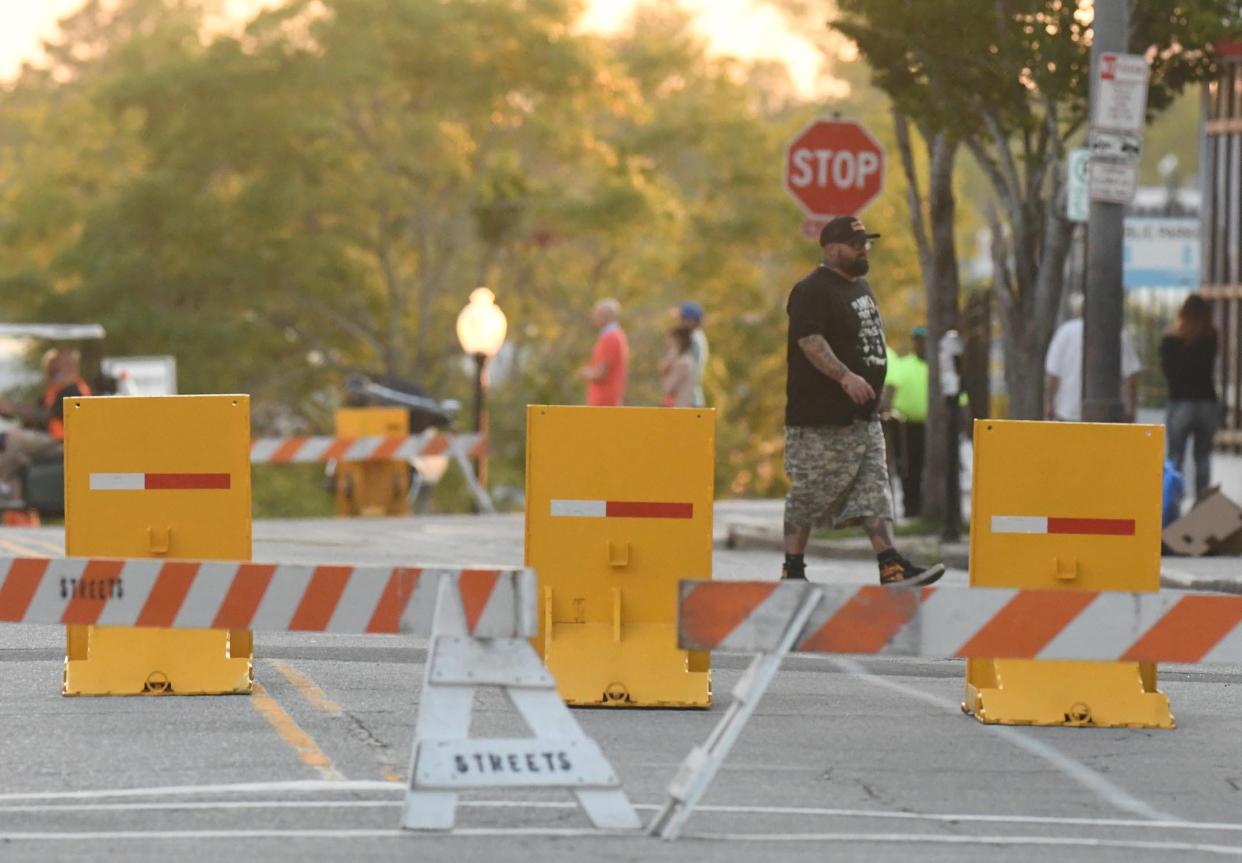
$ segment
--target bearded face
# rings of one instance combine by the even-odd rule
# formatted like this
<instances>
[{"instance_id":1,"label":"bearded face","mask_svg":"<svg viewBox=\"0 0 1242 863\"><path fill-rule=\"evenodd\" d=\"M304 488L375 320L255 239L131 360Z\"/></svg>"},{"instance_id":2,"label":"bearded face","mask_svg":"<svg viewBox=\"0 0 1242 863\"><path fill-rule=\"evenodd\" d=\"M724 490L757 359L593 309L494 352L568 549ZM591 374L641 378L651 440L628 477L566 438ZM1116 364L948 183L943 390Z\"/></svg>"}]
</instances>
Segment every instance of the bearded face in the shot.
<instances>
[{"instance_id":1,"label":"bearded face","mask_svg":"<svg viewBox=\"0 0 1242 863\"><path fill-rule=\"evenodd\" d=\"M846 273L852 277L857 278L866 275L869 270L869 260L865 251L856 254L851 260L843 262L844 266L842 268Z\"/></svg>"}]
</instances>

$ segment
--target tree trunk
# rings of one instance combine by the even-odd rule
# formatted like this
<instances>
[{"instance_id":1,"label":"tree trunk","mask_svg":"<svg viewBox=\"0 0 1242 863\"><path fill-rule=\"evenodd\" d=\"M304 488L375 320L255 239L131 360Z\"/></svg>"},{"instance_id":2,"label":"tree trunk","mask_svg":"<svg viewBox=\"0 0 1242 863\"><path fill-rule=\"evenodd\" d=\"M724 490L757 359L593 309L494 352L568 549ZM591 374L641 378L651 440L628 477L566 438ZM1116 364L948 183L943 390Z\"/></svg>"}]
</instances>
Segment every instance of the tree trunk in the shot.
<instances>
[{"instance_id":1,"label":"tree trunk","mask_svg":"<svg viewBox=\"0 0 1242 863\"><path fill-rule=\"evenodd\" d=\"M1016 419L1038 419L1042 417L1043 381L1043 355L1040 350L1033 310L1033 292L1022 293L1014 288L1013 263L1004 226L994 206L989 203L987 216L992 237L992 255L997 312L1001 322L1005 361L1005 377L1009 398L1008 417Z\"/></svg>"},{"instance_id":2,"label":"tree trunk","mask_svg":"<svg viewBox=\"0 0 1242 863\"><path fill-rule=\"evenodd\" d=\"M955 244L955 198L953 186L954 165L958 147L957 141L941 133L929 142L930 156L928 200L931 235L931 278L925 279L927 308L929 388L929 411L926 430L922 512L925 518L942 522L946 515L946 458L948 442L948 414L940 384L939 346L945 331L958 328L958 302L960 283Z\"/></svg>"}]
</instances>

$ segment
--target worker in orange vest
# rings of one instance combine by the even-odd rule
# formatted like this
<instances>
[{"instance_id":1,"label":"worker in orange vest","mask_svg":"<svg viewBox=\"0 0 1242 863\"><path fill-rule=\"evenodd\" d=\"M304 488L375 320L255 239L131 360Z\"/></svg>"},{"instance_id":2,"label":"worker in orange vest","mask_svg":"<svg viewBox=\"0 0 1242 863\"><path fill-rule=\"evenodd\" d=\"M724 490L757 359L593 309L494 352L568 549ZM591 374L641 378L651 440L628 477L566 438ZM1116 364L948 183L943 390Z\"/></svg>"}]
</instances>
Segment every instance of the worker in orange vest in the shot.
<instances>
[{"instance_id":1,"label":"worker in orange vest","mask_svg":"<svg viewBox=\"0 0 1242 863\"><path fill-rule=\"evenodd\" d=\"M0 398L0 416L19 420L24 426L0 433L0 498L20 499L21 495L20 482L21 470L32 462L63 457L64 423L63 399L90 395L90 389L80 376L80 353L75 350L53 350L45 354L42 362L45 384L44 396L37 404L18 404Z\"/></svg>"}]
</instances>

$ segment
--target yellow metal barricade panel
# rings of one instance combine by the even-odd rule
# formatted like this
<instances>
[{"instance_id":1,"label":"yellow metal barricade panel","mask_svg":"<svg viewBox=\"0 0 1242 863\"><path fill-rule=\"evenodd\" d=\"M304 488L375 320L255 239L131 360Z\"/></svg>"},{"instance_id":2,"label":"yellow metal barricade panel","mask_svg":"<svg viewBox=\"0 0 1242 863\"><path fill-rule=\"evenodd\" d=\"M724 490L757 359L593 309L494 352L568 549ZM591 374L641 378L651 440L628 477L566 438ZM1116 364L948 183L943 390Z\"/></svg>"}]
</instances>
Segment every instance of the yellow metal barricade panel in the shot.
<instances>
[{"instance_id":1,"label":"yellow metal barricade panel","mask_svg":"<svg viewBox=\"0 0 1242 863\"><path fill-rule=\"evenodd\" d=\"M251 533L248 395L222 396L114 397L72 399L65 404L66 551L69 556L94 557L248 560L251 555ZM248 631L139 629L123 627L69 626L64 693L70 695L140 694L215 694L251 691L251 636Z\"/></svg>"},{"instance_id":2,"label":"yellow metal barricade panel","mask_svg":"<svg viewBox=\"0 0 1242 863\"><path fill-rule=\"evenodd\" d=\"M527 416L527 466L526 563L537 571L543 603L537 647L557 680L561 694L570 704L651 707L707 707L711 701L708 656L679 650L676 644L677 580L710 578L715 424L714 411L705 409L621 408L529 406Z\"/></svg>"},{"instance_id":3,"label":"yellow metal barricade panel","mask_svg":"<svg viewBox=\"0 0 1242 863\"><path fill-rule=\"evenodd\" d=\"M390 461L338 462L335 471L335 489L338 515L361 516L403 515L409 512L410 473L408 463L398 460ZM335 414L335 434L339 437L365 437L370 436L405 437L409 429L409 414L406 409L397 407L340 408Z\"/></svg>"},{"instance_id":4,"label":"yellow metal barricade panel","mask_svg":"<svg viewBox=\"0 0 1242 863\"><path fill-rule=\"evenodd\" d=\"M1164 442L1162 426L981 420L975 422L970 554L971 586L1132 591L1159 590L1162 473ZM964 709L982 721L1009 724L1173 727L1167 699L1156 688L1156 668L1150 664L1009 660L968 660Z\"/></svg>"}]
</instances>

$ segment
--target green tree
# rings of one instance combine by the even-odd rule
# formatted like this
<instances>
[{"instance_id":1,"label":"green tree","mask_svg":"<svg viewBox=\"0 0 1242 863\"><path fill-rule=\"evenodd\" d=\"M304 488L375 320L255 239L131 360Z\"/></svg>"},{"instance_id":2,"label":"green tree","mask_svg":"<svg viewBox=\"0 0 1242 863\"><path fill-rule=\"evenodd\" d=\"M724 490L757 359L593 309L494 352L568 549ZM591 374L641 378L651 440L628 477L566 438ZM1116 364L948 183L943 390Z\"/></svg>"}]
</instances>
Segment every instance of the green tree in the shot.
<instances>
[{"instance_id":1,"label":"green tree","mask_svg":"<svg viewBox=\"0 0 1242 863\"><path fill-rule=\"evenodd\" d=\"M579 5L565 0L290 0L254 17L239 35L203 39L203 6L176 0L125 0L88 5L53 45L53 68L27 71L0 99L7 122L0 132L0 280L19 317L99 320L108 327L110 353L175 353L185 392L249 391L259 427L326 426L344 371L361 370L409 377L436 395L469 399L471 382L452 325L471 288L486 283L510 319L509 343L492 371L493 478L520 485L526 403L579 403L583 392L572 371L584 361L594 337L586 316L594 300L611 294L623 302L634 353L631 404L658 402L657 368L674 303L692 298L706 305L713 357L705 384L718 413L718 489L733 494L780 494L786 293L816 260L815 245L798 235L799 213L780 188L783 142L817 110L796 98L782 67L709 57L685 15L664 8L641 9L629 31L613 39L580 34L572 27ZM915 323L918 275L914 245L900 240L901 190L891 186L868 218L888 236L883 301L892 321ZM842 109L877 112L860 102Z\"/></svg>"},{"instance_id":2,"label":"green tree","mask_svg":"<svg viewBox=\"0 0 1242 863\"><path fill-rule=\"evenodd\" d=\"M1042 405L1042 359L1051 336L1062 292L1071 226L1064 217L1061 166L1066 142L1081 132L1086 119L1091 17L1089 6L1057 0L1000 0L990 3L957 0L929 3L912 0L837 0L839 13L830 25L853 40L873 70L876 83L889 94L897 108L933 136L942 133L955 137L973 156L990 183L996 204L991 210L996 276L995 290L1006 346L1006 374L1013 415L1022 418L1039 417ZM1130 49L1152 58L1151 114L1161 112L1188 84L1203 79L1213 67L1209 43L1240 23L1238 0L1197 0L1175 4L1132 4Z\"/></svg>"}]
</instances>

